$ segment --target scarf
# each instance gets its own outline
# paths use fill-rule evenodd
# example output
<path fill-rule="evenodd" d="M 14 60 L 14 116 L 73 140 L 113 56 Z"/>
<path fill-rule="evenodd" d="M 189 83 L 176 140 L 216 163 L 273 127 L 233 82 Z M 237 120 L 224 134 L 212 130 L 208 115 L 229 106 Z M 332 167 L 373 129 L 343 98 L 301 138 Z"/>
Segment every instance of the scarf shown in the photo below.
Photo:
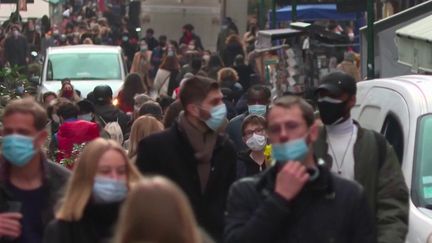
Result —
<path fill-rule="evenodd" d="M 212 131 L 204 125 L 200 127 L 193 124 L 188 120 L 183 112 L 179 116 L 178 122 L 180 130 L 184 134 L 185 134 L 192 147 L 194 151 L 194 156 L 198 162 L 197 169 L 200 179 L 202 192 L 204 191 L 207 185 L 211 167 L 211 160 L 216 143 L 217 139 L 217 133 Z"/>

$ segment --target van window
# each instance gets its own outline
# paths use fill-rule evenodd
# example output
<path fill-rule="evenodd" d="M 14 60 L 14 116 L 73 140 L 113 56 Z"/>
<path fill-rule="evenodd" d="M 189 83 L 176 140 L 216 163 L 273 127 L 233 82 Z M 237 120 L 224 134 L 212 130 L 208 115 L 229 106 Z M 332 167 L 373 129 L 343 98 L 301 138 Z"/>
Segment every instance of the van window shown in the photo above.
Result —
<path fill-rule="evenodd" d="M 411 193 L 414 204 L 421 207 L 432 208 L 432 151 L 431 147 L 432 141 L 432 114 L 428 114 L 419 118 L 417 127 L 415 145 L 414 164 L 412 180 L 412 189 Z"/>
<path fill-rule="evenodd" d="M 402 163 L 403 155 L 404 143 L 404 139 L 402 127 L 399 122 L 393 114 L 389 114 L 386 118 L 383 125 L 381 132 L 384 135 L 388 141 L 393 147 L 395 151 L 400 163 Z"/>
<path fill-rule="evenodd" d="M 118 54 L 114 53 L 60 53 L 58 54 L 50 54 L 48 58 L 48 63 L 50 64 L 49 71 L 50 72 L 47 76 L 47 80 L 60 80 L 66 78 L 73 80 L 117 80 L 121 79 L 121 65 Z"/>

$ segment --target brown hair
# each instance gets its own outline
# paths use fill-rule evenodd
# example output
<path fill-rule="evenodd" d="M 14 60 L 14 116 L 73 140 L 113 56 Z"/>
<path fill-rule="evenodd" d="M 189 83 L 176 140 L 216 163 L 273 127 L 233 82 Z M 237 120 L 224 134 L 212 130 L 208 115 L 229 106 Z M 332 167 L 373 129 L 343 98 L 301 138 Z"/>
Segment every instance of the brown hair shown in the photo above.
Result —
<path fill-rule="evenodd" d="M 180 92 L 180 100 L 185 110 L 186 110 L 187 105 L 195 103 L 200 103 L 206 98 L 210 91 L 214 90 L 219 89 L 219 84 L 215 80 L 208 78 L 200 76 L 194 76 L 186 81 L 183 85 Z"/>
<path fill-rule="evenodd" d="M 145 242 L 170 243 L 196 243 L 201 242 L 197 224 L 192 210 L 187 198 L 180 188 L 172 182 L 164 177 L 157 176 L 155 177 L 142 179 L 132 190 L 124 203 L 119 216 L 118 226 L 114 240 L 115 243 Z"/>
<path fill-rule="evenodd" d="M 314 111 L 312 107 L 307 101 L 300 97 L 296 96 L 284 96 L 275 100 L 269 109 L 270 110 L 266 113 L 269 114 L 269 113 L 273 107 L 277 106 L 282 107 L 288 109 L 292 108 L 294 106 L 298 106 L 302 112 L 304 120 L 305 120 L 308 127 L 312 126 L 314 124 L 315 118 Z"/>
<path fill-rule="evenodd" d="M 178 117 L 179 115 L 184 109 L 181 102 L 178 99 L 168 106 L 168 107 L 165 112 L 163 121 L 165 128 L 168 128 L 172 126 L 172 125 Z"/>
<path fill-rule="evenodd" d="M 135 72 L 136 73 L 130 73 L 127 75 L 122 88 L 123 97 L 122 97 L 124 102 L 129 106 L 133 106 L 135 101 L 134 98 L 136 94 L 140 94 L 145 93 L 147 92 L 147 88 L 140 74 Z"/>
<path fill-rule="evenodd" d="M 244 131 L 247 126 L 251 124 L 256 125 L 261 125 L 264 129 L 266 126 L 266 120 L 265 118 L 261 116 L 255 115 L 251 114 L 253 115 L 248 115 L 243 121 L 242 126 L 241 124 L 241 129 L 242 135 L 244 135 Z"/>
<path fill-rule="evenodd" d="M 240 45 L 242 45 L 242 42 L 240 37 L 236 34 L 233 34 L 229 35 L 226 39 L 225 44 L 227 45 L 236 43 Z"/>
<path fill-rule="evenodd" d="M 234 69 L 229 67 L 225 67 L 225 68 L 220 69 L 217 74 L 218 76 L 218 82 L 220 83 L 224 81 L 238 81 L 239 79 L 239 77 L 237 71 Z"/>
<path fill-rule="evenodd" d="M 129 189 L 142 177 L 134 165 L 129 161 L 125 151 L 118 143 L 112 140 L 108 140 L 101 138 L 97 138 L 86 145 L 83 151 L 79 157 L 74 168 L 74 172 L 68 182 L 64 198 L 60 202 L 60 207 L 56 214 L 56 218 L 62 220 L 70 222 L 77 221 L 82 218 L 85 208 L 90 199 L 98 165 L 100 159 L 107 151 L 112 150 L 119 152 L 126 162 L 127 172 L 127 184 Z"/>
<path fill-rule="evenodd" d="M 180 65 L 177 56 L 165 56 L 159 68 L 162 69 L 170 71 L 176 71 L 180 69 Z"/>
<path fill-rule="evenodd" d="M 43 130 L 46 126 L 48 119 L 47 113 L 45 109 L 31 97 L 27 97 L 22 99 L 18 99 L 11 101 L 6 105 L 3 117 L 7 117 L 17 113 L 31 114 L 34 119 L 34 127 L 39 131 Z"/>
<path fill-rule="evenodd" d="M 164 130 L 164 127 L 162 123 L 152 116 L 141 116 L 133 122 L 131 129 L 129 143 L 129 150 L 128 154 L 129 158 L 130 158 L 134 157 L 137 153 L 138 145 L 141 140 L 146 137 L 154 133 L 160 132 Z"/>

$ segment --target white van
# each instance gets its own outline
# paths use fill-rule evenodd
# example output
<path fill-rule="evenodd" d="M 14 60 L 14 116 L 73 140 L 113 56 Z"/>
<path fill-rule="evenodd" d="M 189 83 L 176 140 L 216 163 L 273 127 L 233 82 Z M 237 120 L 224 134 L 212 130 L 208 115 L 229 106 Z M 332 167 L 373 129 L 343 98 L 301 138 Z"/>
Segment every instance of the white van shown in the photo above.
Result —
<path fill-rule="evenodd" d="M 105 84 L 110 86 L 115 94 L 117 94 L 122 85 L 127 73 L 127 69 L 123 57 L 121 47 L 117 46 L 89 45 L 76 45 L 72 46 L 52 47 L 48 48 L 45 57 L 41 76 L 38 81 L 39 87 L 39 95 L 49 91 L 58 92 L 61 87 L 61 80 L 65 78 L 69 78 L 75 89 L 81 92 L 81 97 L 85 98 L 89 92 L 93 91 L 94 87 L 98 85 Z"/>
<path fill-rule="evenodd" d="M 406 243 L 425 243 L 432 232 L 432 76 L 420 75 L 411 75 L 389 78 L 358 82 L 357 103 L 352 111 L 352 115 L 363 127 L 375 130 L 382 133 L 393 146 L 397 155 L 401 161 L 401 165 L 406 182 L 410 191 L 410 204 L 409 231 Z"/>

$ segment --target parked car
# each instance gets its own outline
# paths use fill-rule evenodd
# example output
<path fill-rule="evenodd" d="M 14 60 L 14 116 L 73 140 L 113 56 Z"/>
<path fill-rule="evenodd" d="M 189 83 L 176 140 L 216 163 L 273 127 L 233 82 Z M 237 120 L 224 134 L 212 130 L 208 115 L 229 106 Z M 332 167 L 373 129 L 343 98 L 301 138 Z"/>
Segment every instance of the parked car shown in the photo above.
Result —
<path fill-rule="evenodd" d="M 77 45 L 71 46 L 52 47 L 48 48 L 45 57 L 41 77 L 32 78 L 33 82 L 37 82 L 39 86 L 38 93 L 42 94 L 48 91 L 58 92 L 61 87 L 61 80 L 66 78 L 70 79 L 74 88 L 80 92 L 82 97 L 85 98 L 89 92 L 93 90 L 95 86 L 102 84 L 106 84 L 111 87 L 115 94 L 119 91 L 127 74 L 127 70 L 122 53 L 121 47 L 115 46 L 90 45 Z"/>
<path fill-rule="evenodd" d="M 375 130 L 382 133 L 393 146 L 400 161 L 404 176 L 410 191 L 410 202 L 409 231 L 406 242 L 413 243 L 426 243 L 432 231 L 432 76 L 420 75 L 410 75 L 397 77 L 358 82 L 357 102 L 352 112 L 353 118 L 360 122 L 363 127 Z"/>

